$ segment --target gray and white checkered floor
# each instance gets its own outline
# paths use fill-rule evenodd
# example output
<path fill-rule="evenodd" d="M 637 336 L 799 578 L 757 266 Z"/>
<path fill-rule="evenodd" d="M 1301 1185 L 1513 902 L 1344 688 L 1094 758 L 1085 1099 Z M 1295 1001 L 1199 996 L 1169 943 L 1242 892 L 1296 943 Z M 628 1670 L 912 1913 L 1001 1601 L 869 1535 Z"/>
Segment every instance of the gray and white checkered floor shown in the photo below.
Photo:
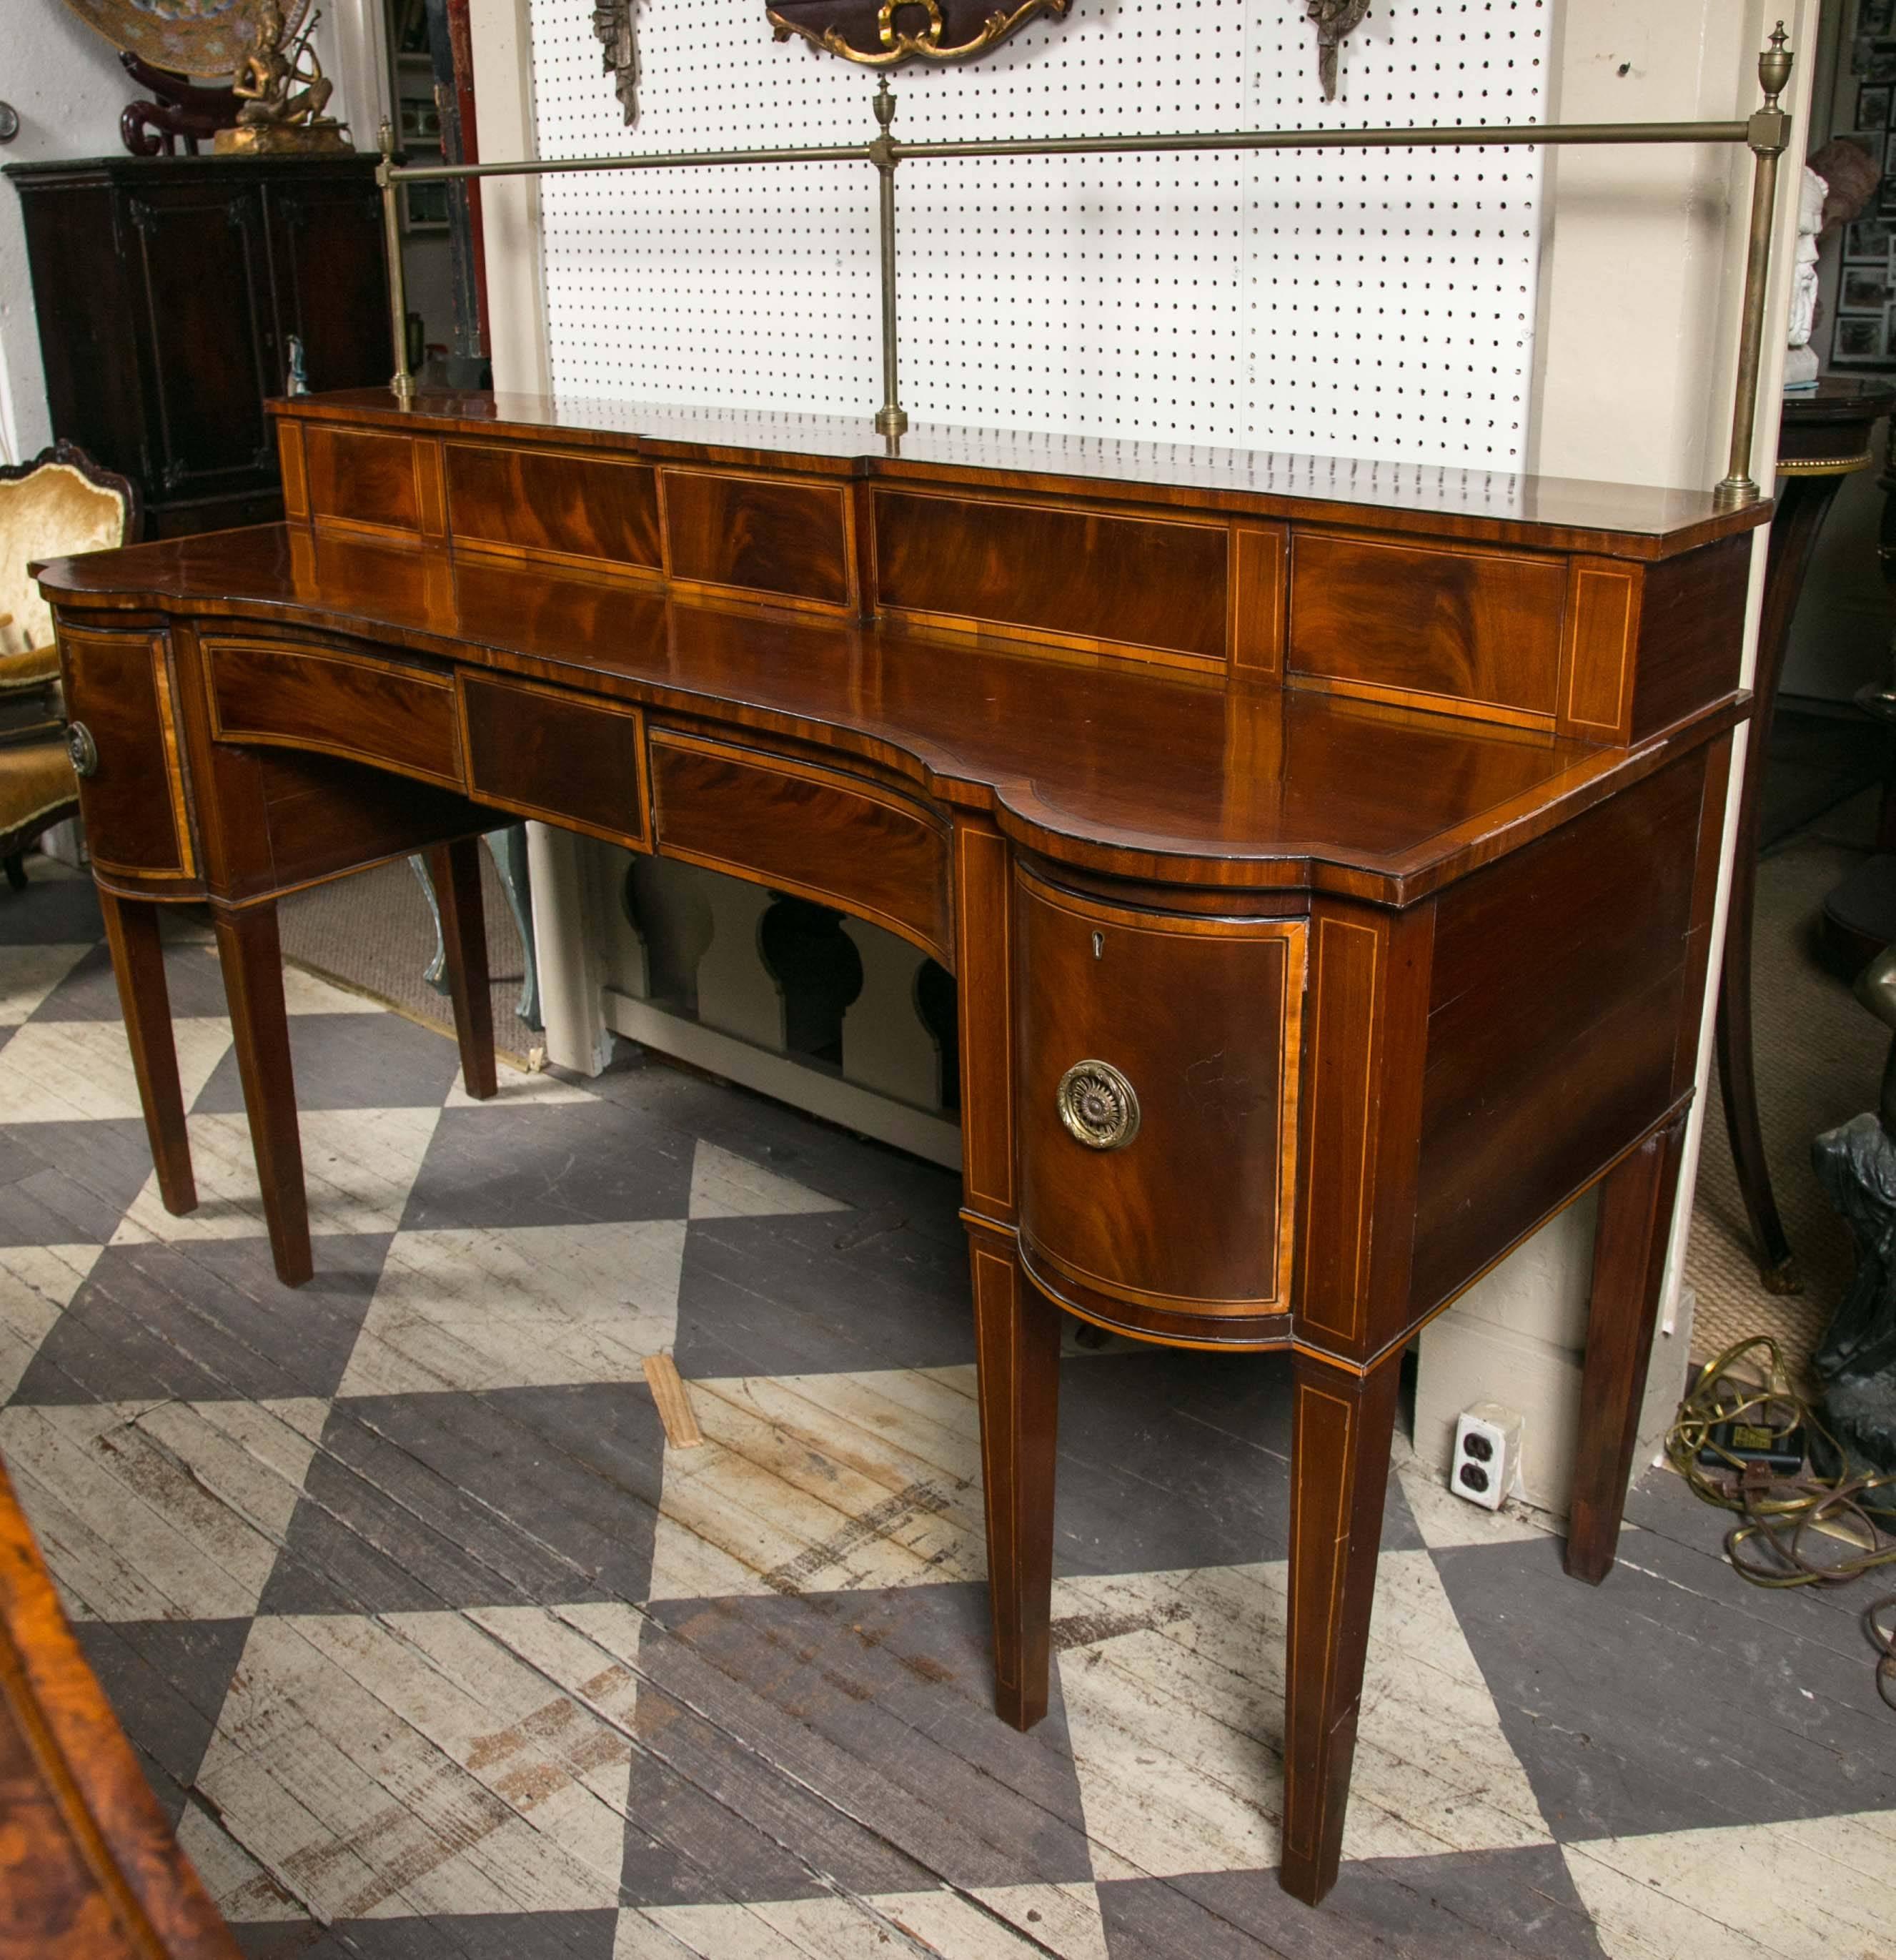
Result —
<path fill-rule="evenodd" d="M 1065 1363 L 1053 1713 L 1025 1738 L 991 1714 L 972 1335 L 953 1179 L 746 1093 L 636 1061 L 589 1086 L 510 1074 L 489 1106 L 461 1095 L 450 1042 L 304 975 L 290 978 L 318 1274 L 296 1293 L 275 1284 L 262 1232 L 220 980 L 201 935 L 167 953 L 202 1206 L 181 1220 L 159 1208 L 91 889 L 36 864 L 31 889 L 0 900 L 0 1443 L 85 1647 L 196 1863 L 251 1954 L 391 1960 L 848 1960 L 899 1955 L 1233 1960 L 1245 1955 L 1844 1957 L 1896 1956 L 1896 1720 L 1877 1701 L 1854 1598 L 1758 1593 L 1719 1563 L 1719 1522 L 1664 1475 L 1647 1478 L 1618 1573 L 1598 1592 L 1573 1584 L 1533 1519 L 1474 1513 L 1405 1458 L 1393 1481 L 1342 1880 L 1315 1914 L 1276 1885 L 1288 1398 L 1280 1362 L 1113 1348 Z M 669 1452 L 639 1364 L 672 1348 L 708 1444 Z"/>

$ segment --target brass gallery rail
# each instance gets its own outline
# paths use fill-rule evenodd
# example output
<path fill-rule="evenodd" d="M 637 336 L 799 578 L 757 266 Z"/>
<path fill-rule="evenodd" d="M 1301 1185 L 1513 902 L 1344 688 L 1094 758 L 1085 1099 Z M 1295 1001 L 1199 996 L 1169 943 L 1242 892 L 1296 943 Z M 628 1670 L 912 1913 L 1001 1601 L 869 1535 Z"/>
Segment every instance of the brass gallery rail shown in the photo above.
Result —
<path fill-rule="evenodd" d="M 879 172 L 883 399 L 873 426 L 894 445 L 908 423 L 899 399 L 894 173 L 901 162 L 943 158 L 1223 151 L 1540 145 L 1602 145 L 1745 143 L 1754 155 L 1753 189 L 1728 474 L 1716 487 L 1719 502 L 1736 506 L 1762 494 L 1751 474 L 1778 161 L 1787 146 L 1791 118 L 1779 105 L 1793 64 L 1781 21 L 1758 62 L 1764 103 L 1746 120 L 1675 123 L 1487 126 L 1325 131 L 1265 131 L 1124 136 L 951 139 L 905 144 L 889 134 L 896 103 L 885 77 L 873 103 L 879 135 L 861 144 L 412 167 L 396 164 L 392 126 L 382 123 L 377 181 L 381 189 L 396 368 L 390 387 L 399 401 L 413 399 L 417 388 L 408 363 L 406 296 L 397 202 L 399 184 L 493 177 L 804 162 L 868 161 Z"/>

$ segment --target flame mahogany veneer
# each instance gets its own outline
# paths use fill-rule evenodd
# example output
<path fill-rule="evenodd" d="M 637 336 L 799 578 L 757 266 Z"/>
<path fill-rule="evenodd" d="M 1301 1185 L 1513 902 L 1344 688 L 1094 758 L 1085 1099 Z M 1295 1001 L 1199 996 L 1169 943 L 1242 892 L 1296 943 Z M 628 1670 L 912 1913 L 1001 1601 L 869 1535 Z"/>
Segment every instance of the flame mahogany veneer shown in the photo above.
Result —
<path fill-rule="evenodd" d="M 0 1465 L 0 1957 L 17 1960 L 240 1960 L 240 1949 L 182 1850 L 74 1635 L 4 1468 Z"/>
<path fill-rule="evenodd" d="M 434 849 L 469 1087 L 491 1087 L 472 838 L 509 810 L 810 896 L 899 932 L 957 973 L 962 1026 L 965 1217 L 972 1242 L 999 1709 L 1023 1727 L 1046 1709 L 1058 1315 L 1063 1310 L 1156 1342 L 1290 1351 L 1296 1393 L 1283 1883 L 1314 1904 L 1337 1873 L 1401 1355 L 1414 1330 L 1579 1193 L 1602 1185 L 1569 1569 L 1596 1582 L 1611 1567 L 1695 1064 L 1753 530 L 1769 513 L 1690 493 L 1109 441 L 918 430 L 886 455 L 841 421 L 509 397 L 353 394 L 278 405 L 288 523 L 60 562 L 46 569 L 75 712 L 94 727 L 100 762 L 81 790 L 155 1157 L 173 1208 L 193 1202 L 154 907 L 187 897 L 212 906 L 278 1270 L 296 1284 L 310 1260 L 273 906 L 280 893 L 412 850 Z M 1063 1077 L 1079 1061 L 1109 1063 L 1137 1097 L 1139 1127 L 1122 1148 L 1093 1148 L 1058 1108 Z M 1096 1080 L 1088 1121 L 1113 1113 Z"/>

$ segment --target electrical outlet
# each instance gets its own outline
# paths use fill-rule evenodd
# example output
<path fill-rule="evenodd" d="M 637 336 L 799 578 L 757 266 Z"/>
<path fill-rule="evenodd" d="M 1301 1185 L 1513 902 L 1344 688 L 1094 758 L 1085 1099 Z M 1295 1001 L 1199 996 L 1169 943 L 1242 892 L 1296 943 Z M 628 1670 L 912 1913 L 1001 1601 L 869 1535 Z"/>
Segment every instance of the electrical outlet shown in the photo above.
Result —
<path fill-rule="evenodd" d="M 1456 1495 L 1491 1511 L 1498 1510 L 1503 1499 L 1515 1490 L 1519 1473 L 1522 1419 L 1519 1414 L 1491 1401 L 1473 1405 L 1458 1418 L 1450 1473 L 1450 1487 Z"/>

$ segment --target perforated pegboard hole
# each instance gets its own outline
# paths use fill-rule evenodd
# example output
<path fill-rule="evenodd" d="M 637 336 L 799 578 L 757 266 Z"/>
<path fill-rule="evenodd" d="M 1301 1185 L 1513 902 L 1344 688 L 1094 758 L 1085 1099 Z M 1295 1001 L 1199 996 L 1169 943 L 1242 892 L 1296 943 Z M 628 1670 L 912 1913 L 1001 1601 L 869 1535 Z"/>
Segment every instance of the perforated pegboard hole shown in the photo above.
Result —
<path fill-rule="evenodd" d="M 1518 469 L 1529 390 L 1541 178 L 1538 151 L 1511 148 L 912 161 L 898 172 L 903 402 L 918 421 Z M 873 171 L 863 164 L 545 178 L 541 190 L 551 373 L 561 393 L 867 416 L 879 399 Z M 1340 100 L 1322 102 L 1309 22 L 1292 0 L 1077 0 L 1067 23 L 1039 22 L 972 68 L 899 72 L 898 132 L 909 137 L 1535 122 L 1542 111 L 1548 0 L 1379 0 L 1344 49 Z M 771 40 L 760 0 L 642 0 L 638 126 L 626 132 L 593 33 L 590 0 L 532 0 L 533 83 L 539 153 L 573 155 L 857 141 L 873 134 L 871 77 L 850 64 Z"/>

